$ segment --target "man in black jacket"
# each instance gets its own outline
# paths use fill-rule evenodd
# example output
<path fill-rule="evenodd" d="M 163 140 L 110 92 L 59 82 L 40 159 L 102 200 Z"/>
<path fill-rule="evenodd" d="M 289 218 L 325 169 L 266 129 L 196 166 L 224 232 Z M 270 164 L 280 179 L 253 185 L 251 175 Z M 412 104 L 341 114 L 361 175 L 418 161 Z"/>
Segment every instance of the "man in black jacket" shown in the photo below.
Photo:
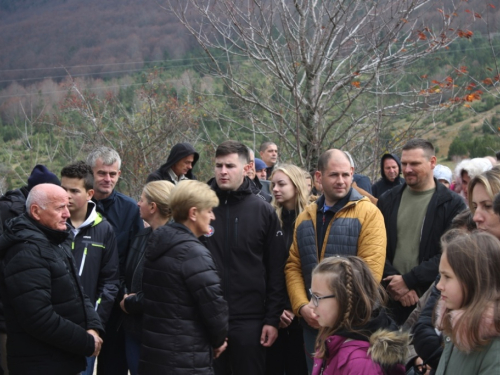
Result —
<path fill-rule="evenodd" d="M 62 188 L 51 184 L 40 184 L 31 190 L 26 202 L 27 212 L 7 223 L 5 232 L 0 238 L 0 290 L 3 299 L 8 336 L 8 366 L 10 374 L 43 374 L 60 375 L 75 374 L 84 370 L 86 366 L 85 356 L 98 355 L 102 342 L 98 332 L 102 330 L 102 325 L 89 300 L 85 295 L 79 282 L 74 261 L 66 241 L 69 233 L 66 226 L 66 221 L 69 217 L 67 194 Z"/>
<path fill-rule="evenodd" d="M 440 239 L 442 235 L 449 227 L 454 217 L 466 208 L 465 204 L 462 198 L 436 181 L 433 177 L 433 170 L 436 164 L 436 158 L 434 154 L 434 148 L 430 142 L 422 139 L 411 139 L 403 148 L 401 162 L 405 183 L 388 191 L 380 197 L 377 204 L 384 217 L 387 234 L 387 256 L 384 271 L 384 279 L 388 293 L 391 297 L 394 318 L 398 324 L 402 324 L 407 318 L 418 301 L 419 296 L 427 290 L 437 276 L 441 252 Z"/>
<path fill-rule="evenodd" d="M 222 283 L 223 292 L 229 308 L 229 320 L 228 349 L 214 362 L 215 374 L 226 374 L 228 370 L 234 375 L 244 374 L 253 375 L 265 374 L 265 348 L 273 344 L 277 336 L 280 318 L 285 306 L 286 291 L 284 273 L 284 265 L 288 254 L 277 216 L 271 206 L 253 193 L 250 180 L 246 175 L 249 161 L 249 154 L 246 146 L 236 141 L 224 141 L 216 150 L 215 178 L 210 185 L 219 198 L 220 205 L 213 210 L 216 220 L 211 222 L 212 230 L 203 239 L 215 260 Z"/>
<path fill-rule="evenodd" d="M 401 174 L 401 164 L 399 158 L 394 154 L 387 153 L 382 156 L 380 164 L 381 172 L 381 177 L 378 181 L 373 184 L 371 188 L 372 194 L 376 199 L 382 196 L 382 194 L 396 186 L 398 186 L 404 183 L 404 179 L 400 176 Z"/>
<path fill-rule="evenodd" d="M 147 182 L 158 180 L 166 180 L 176 184 L 180 181 L 186 179 L 195 179 L 192 173 L 192 170 L 199 158 L 199 154 L 197 153 L 192 145 L 186 142 L 187 143 L 179 143 L 173 146 L 165 164 L 164 164 L 157 170 L 148 175 Z"/>

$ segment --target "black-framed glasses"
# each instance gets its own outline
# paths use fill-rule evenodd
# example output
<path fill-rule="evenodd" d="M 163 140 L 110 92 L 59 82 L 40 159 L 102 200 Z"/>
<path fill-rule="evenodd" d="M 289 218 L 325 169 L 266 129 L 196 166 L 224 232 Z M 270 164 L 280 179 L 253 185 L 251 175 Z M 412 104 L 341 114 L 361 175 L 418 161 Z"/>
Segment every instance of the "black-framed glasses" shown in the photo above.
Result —
<path fill-rule="evenodd" d="M 311 295 L 311 299 L 315 307 L 318 307 L 319 303 L 320 300 L 325 299 L 334 298 L 337 296 L 333 294 L 332 295 L 322 296 L 321 297 L 316 295 L 313 293 L 312 292 L 310 288 L 309 291 Z"/>

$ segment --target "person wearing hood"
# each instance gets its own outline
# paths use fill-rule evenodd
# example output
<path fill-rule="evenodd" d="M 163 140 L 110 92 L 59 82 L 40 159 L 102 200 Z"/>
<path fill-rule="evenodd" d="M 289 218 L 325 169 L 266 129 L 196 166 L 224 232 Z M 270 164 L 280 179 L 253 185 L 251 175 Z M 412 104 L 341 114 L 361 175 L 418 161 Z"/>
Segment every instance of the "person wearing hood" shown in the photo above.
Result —
<path fill-rule="evenodd" d="M 81 287 L 76 266 L 67 239 L 69 235 L 67 224 L 70 214 L 68 209 L 69 201 L 68 194 L 61 187 L 51 184 L 41 184 L 34 187 L 29 193 L 26 203 L 27 212 L 8 222 L 4 233 L 0 238 L 0 292 L 3 298 L 8 338 L 7 346 L 9 373 L 14 374 L 33 375 L 40 374 L 63 375 L 78 373 L 86 369 L 86 356 L 98 356 L 103 341 L 100 337 L 103 327 L 95 309 Z"/>
<path fill-rule="evenodd" d="M 387 153 L 382 156 L 380 166 L 381 164 L 381 179 L 380 179 L 372 185 L 372 194 L 375 198 L 379 198 L 382 194 L 396 186 L 398 186 L 404 183 L 404 179 L 400 176 L 402 172 L 400 159 L 394 154 Z"/>
<path fill-rule="evenodd" d="M 164 164 L 157 170 L 151 173 L 147 178 L 147 182 L 158 180 L 166 180 L 173 183 L 174 185 L 182 180 L 189 179 L 196 179 L 192 173 L 192 170 L 199 159 L 199 155 L 190 143 L 185 142 L 183 143 L 179 143 L 173 146 L 165 164 Z"/>
<path fill-rule="evenodd" d="M 314 318 L 321 327 L 316 342 L 316 350 L 312 375 L 339 375 L 360 374 L 383 375 L 405 375 L 405 363 L 409 341 L 409 332 L 399 332 L 396 324 L 389 318 L 384 309 L 385 293 L 367 265 L 361 258 L 354 256 L 336 256 L 326 258 L 315 267 L 312 274 L 310 307 L 314 312 Z"/>
<path fill-rule="evenodd" d="M 221 279 L 224 296 L 228 303 L 230 323 L 228 337 L 228 349 L 213 363 L 216 375 L 225 374 L 229 368 L 234 375 L 263 375 L 265 371 L 265 360 L 266 348 L 272 345 L 277 337 L 281 314 L 285 308 L 286 296 L 285 281 L 283 269 L 288 254 L 277 215 L 272 206 L 254 194 L 250 180 L 246 175 L 249 165 L 249 155 L 247 147 L 239 142 L 230 140 L 222 143 L 217 147 L 215 157 L 215 178 L 210 183 L 221 204 L 213 210 L 216 220 L 210 221 L 211 231 L 202 240 L 210 251 L 215 261 Z"/>
<path fill-rule="evenodd" d="M 266 174 L 265 169 L 265 163 L 261 159 L 255 158 L 254 152 L 251 148 L 247 147 L 250 157 L 249 165 L 245 175 L 252 181 L 254 193 L 262 199 L 271 204 L 272 197 L 269 186 L 269 181 L 265 181 L 260 179 L 256 172 L 256 167 L 258 166 L 262 167 L 262 163 L 264 166 L 264 175 Z"/>
<path fill-rule="evenodd" d="M 114 230 L 107 220 L 97 211 L 95 203 L 91 201 L 94 192 L 93 187 L 94 183 L 92 169 L 85 162 L 81 161 L 65 167 L 61 170 L 61 186 L 68 193 L 70 218 L 68 220 L 68 225 L 70 229 L 71 248 L 83 288 L 98 314 L 103 326 L 107 323 L 116 297 L 118 293 L 118 255 Z M 93 374 L 95 357 L 87 357 L 87 370 L 81 374 Z"/>
<path fill-rule="evenodd" d="M 140 374 L 157 375 L 169 374 L 186 375 L 207 375 L 214 374 L 213 359 L 218 357 L 227 347 L 226 337 L 228 329 L 228 307 L 223 295 L 220 279 L 213 257 L 197 237 L 212 233 L 211 220 L 215 220 L 213 208 L 219 204 L 218 198 L 208 185 L 198 181 L 182 181 L 170 192 L 170 202 L 174 223 L 159 227 L 152 233 L 146 247 L 143 278 L 143 316 L 142 343 L 139 370 Z"/>

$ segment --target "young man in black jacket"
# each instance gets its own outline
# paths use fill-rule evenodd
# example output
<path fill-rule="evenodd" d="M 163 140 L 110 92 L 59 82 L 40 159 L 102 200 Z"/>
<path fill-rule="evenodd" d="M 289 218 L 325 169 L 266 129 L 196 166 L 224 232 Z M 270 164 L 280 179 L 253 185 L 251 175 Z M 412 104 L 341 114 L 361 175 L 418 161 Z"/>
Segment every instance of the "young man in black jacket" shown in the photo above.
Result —
<path fill-rule="evenodd" d="M 103 216 L 96 211 L 95 204 L 91 199 L 94 193 L 93 186 L 94 181 L 91 167 L 83 162 L 79 162 L 63 168 L 61 172 L 61 186 L 69 194 L 69 209 L 71 217 L 67 220 L 70 228 L 71 248 L 77 267 L 78 273 L 85 292 L 94 306 L 101 320 L 102 325 L 105 326 L 108 320 L 119 289 L 118 270 L 118 256 L 115 237 L 113 228 Z M 86 374 L 93 375 L 95 357 L 88 357 Z"/>
<path fill-rule="evenodd" d="M 257 375 L 265 373 L 265 348 L 273 344 L 277 336 L 280 317 L 285 307 L 286 291 L 284 273 L 284 265 L 288 256 L 278 218 L 272 207 L 252 192 L 250 179 L 246 175 L 249 164 L 249 155 L 247 147 L 239 142 L 225 141 L 216 149 L 215 178 L 210 184 L 218 197 L 221 204 L 213 210 L 216 220 L 210 222 L 212 229 L 203 239 L 214 258 L 222 283 L 223 292 L 229 308 L 229 321 L 228 348 L 214 363 L 215 374 L 226 374 L 228 369 L 235 375 Z"/>

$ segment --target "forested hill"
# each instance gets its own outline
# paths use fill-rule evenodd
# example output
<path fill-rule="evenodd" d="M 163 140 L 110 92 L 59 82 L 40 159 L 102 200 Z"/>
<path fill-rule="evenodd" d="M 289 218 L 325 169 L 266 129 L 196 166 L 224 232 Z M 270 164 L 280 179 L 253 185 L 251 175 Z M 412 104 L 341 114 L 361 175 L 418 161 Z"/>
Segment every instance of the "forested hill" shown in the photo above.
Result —
<path fill-rule="evenodd" d="M 186 55 L 193 47 L 182 26 L 154 0 L 0 0 L 0 81 L 0 85 L 5 87 L 9 80 L 17 80 L 26 84 L 32 84 L 32 78 L 66 76 L 66 70 L 43 69 L 49 67 L 81 67 L 68 69 L 73 75 L 92 73 L 96 76 L 106 77 L 117 76 L 109 72 L 132 73 L 143 67 L 143 61 L 157 61 Z"/>

